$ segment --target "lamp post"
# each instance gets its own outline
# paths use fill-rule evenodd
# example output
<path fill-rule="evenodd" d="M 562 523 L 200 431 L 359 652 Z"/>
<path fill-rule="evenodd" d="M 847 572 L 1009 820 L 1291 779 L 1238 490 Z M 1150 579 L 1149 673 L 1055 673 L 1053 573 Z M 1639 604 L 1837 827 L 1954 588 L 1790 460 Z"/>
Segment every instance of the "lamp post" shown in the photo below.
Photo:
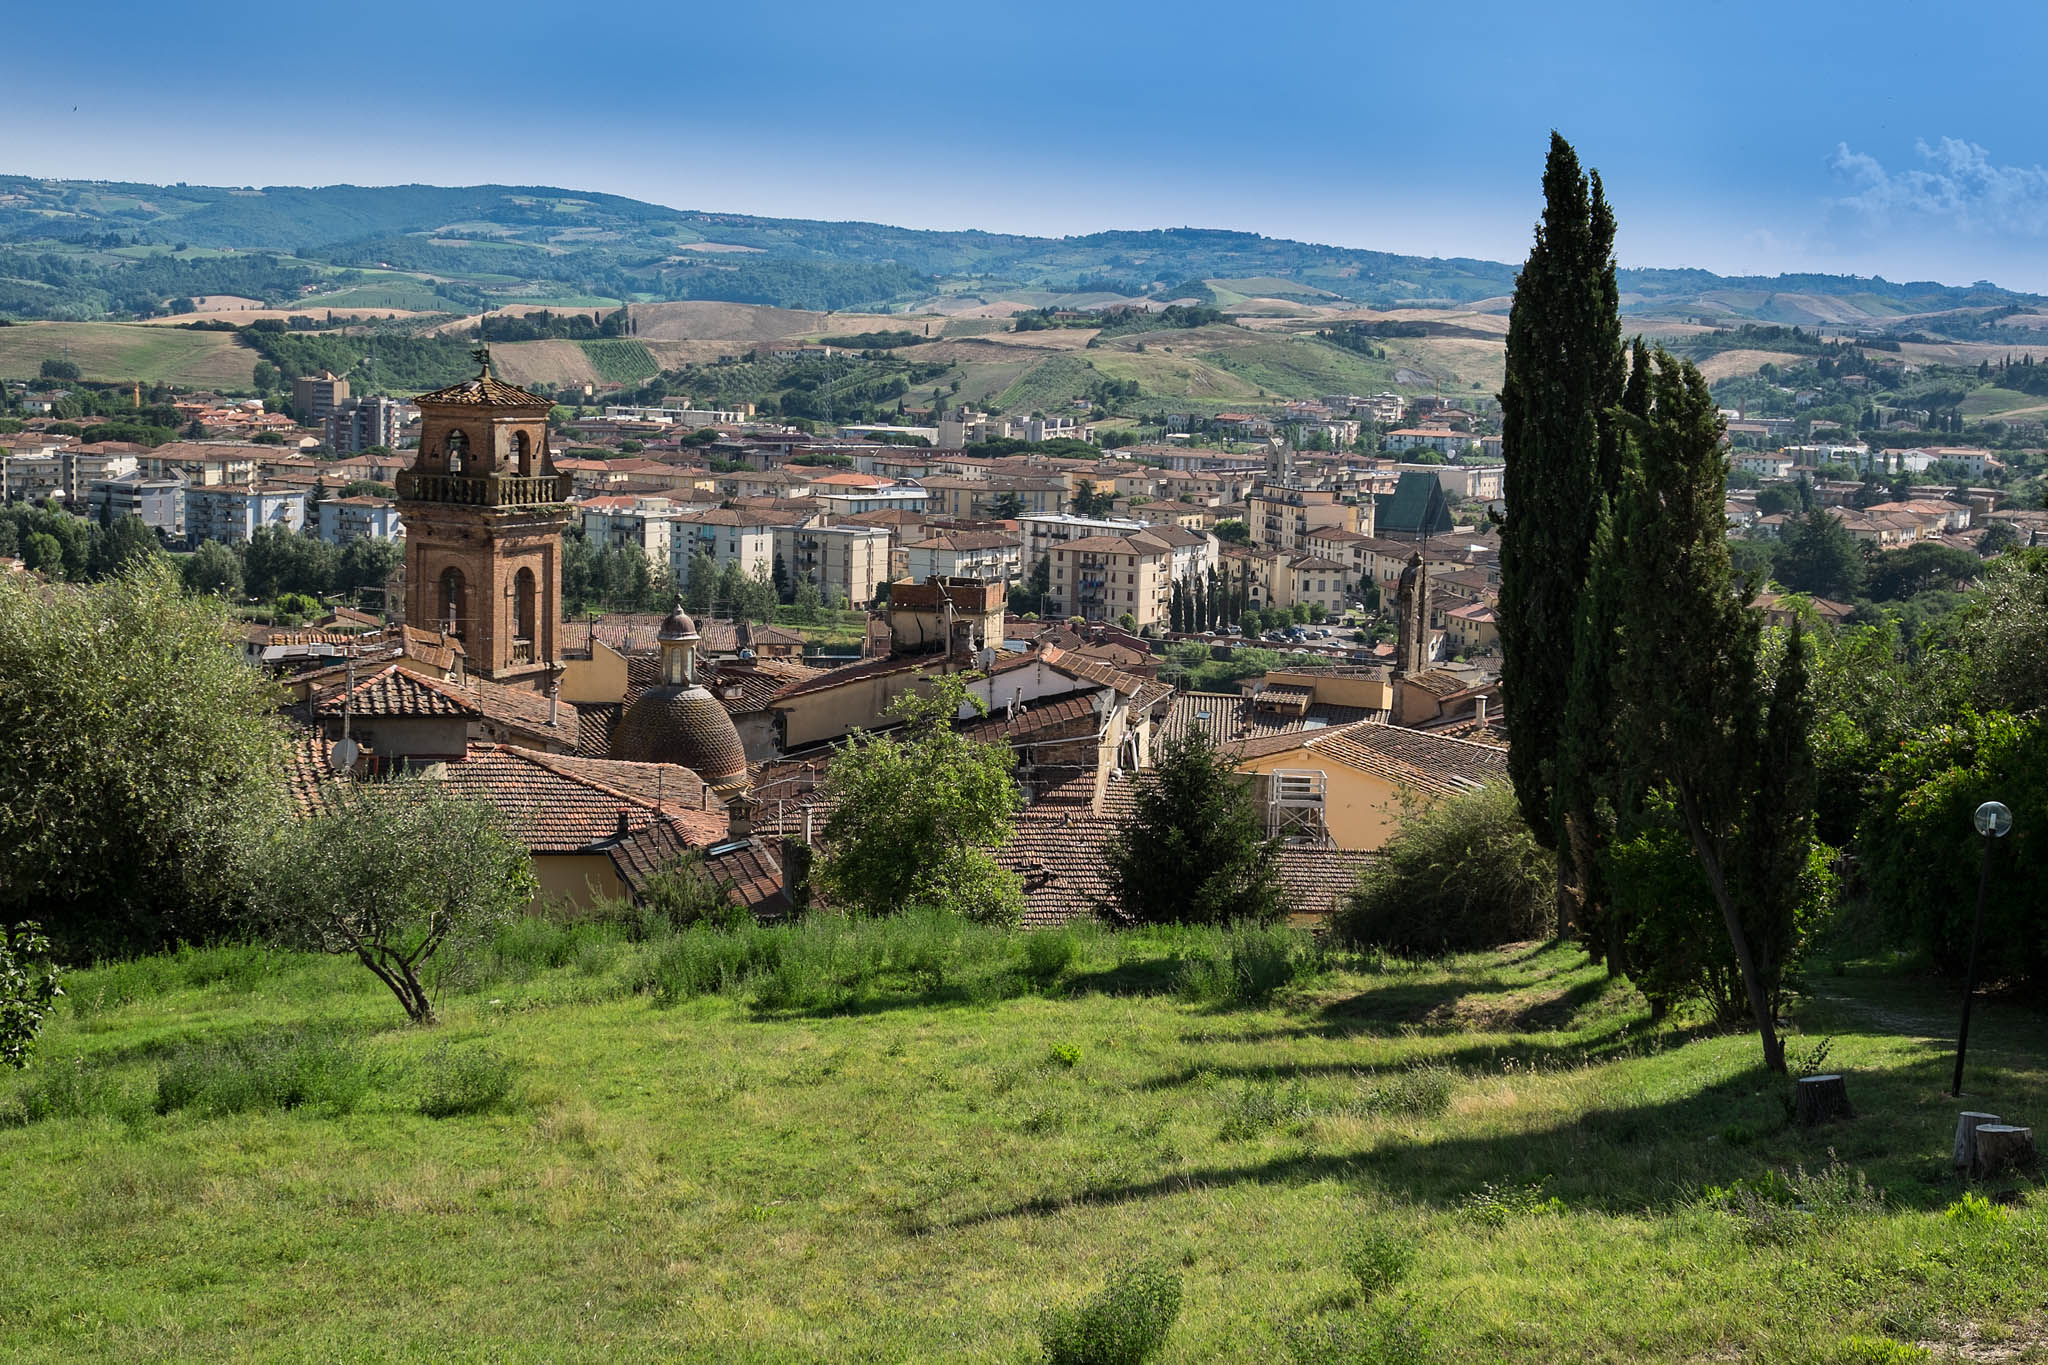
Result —
<path fill-rule="evenodd" d="M 1973 815 L 1973 823 L 1982 840 L 1979 889 L 1969 951 L 1957 1054 L 1951 1094 L 1960 1098 L 1973 997 L 1977 978 L 1983 916 L 1994 842 L 2008 833 L 2012 824 L 2011 812 L 2004 804 L 1990 800 L 1979 806 Z"/>

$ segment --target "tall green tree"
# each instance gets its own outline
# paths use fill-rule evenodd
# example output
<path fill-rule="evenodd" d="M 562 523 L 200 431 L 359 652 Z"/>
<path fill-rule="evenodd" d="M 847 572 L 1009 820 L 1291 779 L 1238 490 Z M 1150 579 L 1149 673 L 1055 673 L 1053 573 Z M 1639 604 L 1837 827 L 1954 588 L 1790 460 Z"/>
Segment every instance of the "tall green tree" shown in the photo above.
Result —
<path fill-rule="evenodd" d="M 221 931 L 235 908 L 236 869 L 282 800 L 283 733 L 276 720 L 276 690 L 230 649 L 219 599 L 188 596 L 171 570 L 159 560 L 100 583 L 77 587 L 43 585 L 22 575 L 0 580 L 0 796 L 0 922 L 34 917 L 66 954 L 123 951 Z"/>
<path fill-rule="evenodd" d="M 897 696 L 887 714 L 903 728 L 887 735 L 854 734 L 838 749 L 828 770 L 827 786 L 836 804 L 824 832 L 825 852 L 819 868 L 820 883 L 831 903 L 858 913 L 885 914 L 916 906 L 950 910 L 975 920 L 1014 924 L 1022 918 L 1023 896 L 1020 879 L 996 863 L 992 851 L 1009 839 L 1015 807 L 1014 754 L 1007 746 L 981 743 L 961 734 L 952 723 L 963 708 L 985 709 L 957 674 L 932 677 L 928 691 Z"/>
<path fill-rule="evenodd" d="M 1578 617 L 1603 498 L 1611 500 L 1620 480 L 1621 446 L 1606 414 L 1623 396 L 1624 366 L 1613 250 L 1615 222 L 1597 172 L 1587 176 L 1570 144 L 1553 131 L 1543 179 L 1545 210 L 1513 297 L 1501 394 L 1507 516 L 1501 543 L 1502 686 L 1505 718 L 1514 737 L 1509 768 L 1526 821 L 1541 843 L 1560 852 L 1560 932 L 1577 921 L 1585 880 L 1560 832 L 1558 793 L 1560 748 L 1580 631 Z"/>
<path fill-rule="evenodd" d="M 226 545 L 216 541 L 204 541 L 184 563 L 182 570 L 184 585 L 190 592 L 238 598 L 242 592 L 243 580 L 241 560 Z"/>
<path fill-rule="evenodd" d="M 1795 627 L 1773 677 L 1759 658 L 1760 620 L 1734 582 L 1725 537 L 1725 472 L 1718 407 L 1698 369 L 1659 350 L 1650 369 L 1645 410 L 1623 417 L 1630 454 L 1611 547 L 1617 599 L 1614 724 L 1621 782 L 1635 792 L 1665 794 L 1699 863 L 1722 921 L 1769 1069 L 1785 1070 L 1775 1020 L 1784 971 L 1796 944 L 1800 877 L 1812 850 L 1814 779 L 1805 639 Z"/>
<path fill-rule="evenodd" d="M 90 575 L 95 578 L 111 577 L 136 565 L 160 556 L 161 546 L 156 533 L 136 515 L 128 514 L 114 520 L 105 530 L 91 536 Z"/>
<path fill-rule="evenodd" d="M 1197 923 L 1268 922 L 1281 915 L 1284 895 L 1278 873 L 1278 844 L 1268 837 L 1247 775 L 1239 774 L 1203 731 L 1195 730 L 1167 742 L 1154 769 L 1142 778 L 1135 793 L 1135 811 L 1112 838 L 1104 855 L 1113 916 L 1131 923 Z"/>
<path fill-rule="evenodd" d="M 1843 601 L 1862 594 L 1867 574 L 1867 560 L 1862 548 L 1834 513 L 1816 507 L 1786 529 L 1782 548 L 1774 560 L 1777 578 L 1791 590 Z"/>

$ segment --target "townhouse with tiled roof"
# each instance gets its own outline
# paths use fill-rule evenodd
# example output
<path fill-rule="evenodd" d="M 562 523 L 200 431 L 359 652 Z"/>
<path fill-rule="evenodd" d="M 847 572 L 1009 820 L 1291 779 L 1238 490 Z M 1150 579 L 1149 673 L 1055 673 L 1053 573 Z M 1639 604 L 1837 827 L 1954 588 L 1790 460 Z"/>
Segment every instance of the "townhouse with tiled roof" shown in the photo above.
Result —
<path fill-rule="evenodd" d="M 1316 808 L 1308 822 L 1324 830 L 1335 848 L 1374 851 L 1396 833 L 1409 813 L 1418 806 L 1506 780 L 1506 750 L 1500 747 L 1373 721 L 1363 721 L 1350 725 L 1249 740 L 1232 750 L 1239 771 L 1260 776 L 1267 785 L 1262 791 L 1277 790 L 1289 776 L 1300 780 L 1300 787 L 1313 791 Z"/>

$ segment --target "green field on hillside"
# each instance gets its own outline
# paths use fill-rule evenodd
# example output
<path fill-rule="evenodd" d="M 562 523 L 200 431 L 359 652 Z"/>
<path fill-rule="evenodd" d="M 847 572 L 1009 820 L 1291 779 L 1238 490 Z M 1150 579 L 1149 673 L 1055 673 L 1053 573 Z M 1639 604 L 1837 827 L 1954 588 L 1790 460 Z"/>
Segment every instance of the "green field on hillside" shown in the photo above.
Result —
<path fill-rule="evenodd" d="M 648 379 L 659 373 L 660 367 L 644 344 L 631 340 L 608 339 L 583 341 L 578 343 L 600 378 L 609 383 L 632 384 Z"/>
<path fill-rule="evenodd" d="M 1215 363 L 1270 393 L 1294 397 L 1311 397 L 1334 393 L 1370 393 L 1392 385 L 1394 366 L 1324 342 L 1303 338 L 1284 338 L 1219 352 L 1213 358 Z"/>
<path fill-rule="evenodd" d="M 1858 1117 L 1812 1133 L 1789 1126 L 1786 1081 L 1761 1072 L 1754 1038 L 1648 1023 L 1639 999 L 1570 949 L 1521 946 L 1430 966 L 1319 957 L 1301 939 L 1075 930 L 1017 936 L 938 921 L 646 935 L 526 920 L 442 973 L 439 1027 L 408 1029 L 385 989 L 352 963 L 240 948 L 193 951 L 79 972 L 29 1071 L 0 1079 L 0 1353 L 19 1358 L 563 1359 L 1036 1361 L 1041 1316 L 1084 1300 L 1118 1267 L 1142 1258 L 1179 1278 L 1183 1304 L 1160 1361 L 1907 1361 L 1968 1348 L 1970 1360 L 2041 1358 L 2048 1199 L 2031 1181 L 1970 1205 L 1946 1166 L 1956 1103 L 1945 1098 L 1952 995 L 1872 973 L 1815 974 L 1791 1046 L 1846 1074 Z M 1991 1004 L 1972 1036 L 1972 1107 L 2038 1120 L 2048 1100 L 2042 1017 Z"/>
<path fill-rule="evenodd" d="M 108 323 L 24 323 L 0 328 L 0 379 L 35 379 L 45 359 L 68 359 L 79 366 L 82 379 L 111 382 L 129 381 L 160 382 L 189 387 L 219 387 L 248 390 L 254 365 L 260 356 L 241 345 L 233 333 L 183 330 L 171 327 Z"/>
<path fill-rule="evenodd" d="M 2039 396 L 1995 386 L 1975 389 L 1966 395 L 1961 404 L 1961 412 L 1967 418 L 1993 417 L 2022 408 L 2035 410 L 2034 415 L 2048 403 Z"/>

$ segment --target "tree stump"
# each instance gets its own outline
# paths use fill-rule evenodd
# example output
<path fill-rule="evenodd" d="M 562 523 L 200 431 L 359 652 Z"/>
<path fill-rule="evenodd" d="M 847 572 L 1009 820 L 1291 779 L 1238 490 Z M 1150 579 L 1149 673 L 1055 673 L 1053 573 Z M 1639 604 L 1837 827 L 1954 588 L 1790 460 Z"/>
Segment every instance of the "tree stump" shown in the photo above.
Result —
<path fill-rule="evenodd" d="M 1835 1119 L 1851 1117 L 1854 1113 L 1847 1096 L 1845 1078 L 1839 1074 L 1802 1077 L 1797 1083 L 1795 1116 L 1800 1126 L 1807 1127 Z"/>
<path fill-rule="evenodd" d="M 1999 1124 L 1981 1124 L 1974 1130 L 1975 1158 L 1973 1174 L 1980 1178 L 1991 1177 L 2031 1165 L 2035 1154 L 2031 1128 Z"/>
<path fill-rule="evenodd" d="M 1976 1158 L 1975 1133 L 1980 1126 L 1988 1124 L 1998 1124 L 2002 1121 L 1998 1115 L 1971 1111 L 1966 1111 L 1959 1115 L 1954 1135 L 1952 1159 L 1956 1170 L 1966 1172 L 1974 1167 Z"/>

